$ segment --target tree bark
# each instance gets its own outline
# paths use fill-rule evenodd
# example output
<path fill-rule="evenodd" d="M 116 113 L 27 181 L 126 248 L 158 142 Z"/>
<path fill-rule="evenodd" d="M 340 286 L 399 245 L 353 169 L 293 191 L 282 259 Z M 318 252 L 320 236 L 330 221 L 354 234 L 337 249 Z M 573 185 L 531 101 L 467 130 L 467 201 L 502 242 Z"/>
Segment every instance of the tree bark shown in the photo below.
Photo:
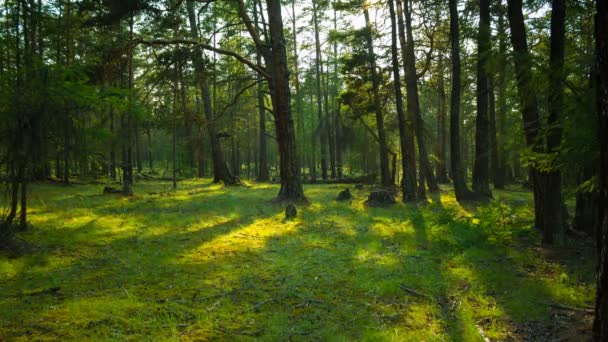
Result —
<path fill-rule="evenodd" d="M 505 185 L 507 172 L 506 165 L 505 137 L 506 133 L 506 71 L 507 59 L 506 57 L 507 51 L 504 14 L 505 10 L 501 0 L 500 0 L 497 7 L 498 11 L 498 23 L 497 21 L 498 37 L 497 72 L 496 77 L 496 110 L 495 114 L 496 128 L 496 138 L 495 142 L 496 148 L 496 171 L 493 178 L 493 184 L 496 189 L 503 189 Z"/>
<path fill-rule="evenodd" d="M 529 149 L 536 153 L 542 153 L 542 146 L 539 140 L 539 130 L 540 126 L 539 117 L 538 102 L 535 89 L 532 84 L 532 62 L 527 43 L 526 32 L 522 8 L 522 0 L 508 0 L 508 16 L 511 33 L 511 42 L 513 46 L 513 59 L 518 91 L 521 104 L 526 142 Z M 543 239 L 545 243 L 549 243 L 553 240 L 550 229 L 545 230 L 545 225 L 543 224 L 542 203 L 543 205 L 542 177 L 534 165 L 530 167 L 530 172 L 534 195 L 535 211 L 535 226 L 543 231 Z"/>
<path fill-rule="evenodd" d="M 268 22 L 270 37 L 270 45 L 272 53 L 268 55 L 267 66 L 269 66 L 271 78 L 269 82 L 269 86 L 275 115 L 275 124 L 280 160 L 280 168 L 281 186 L 278 196 L 278 200 L 289 201 L 306 201 L 301 181 L 299 163 L 297 155 L 294 124 L 291 109 L 289 78 L 289 73 L 283 28 L 280 0 L 267 0 Z"/>
<path fill-rule="evenodd" d="M 408 158 L 410 165 L 407 170 L 409 173 L 408 178 L 416 180 L 417 175 L 416 171 L 417 167 L 415 148 L 415 132 L 413 122 L 416 120 L 413 120 L 408 110 L 408 116 L 404 119 L 406 120 L 407 142 L 409 156 Z M 396 0 L 396 10 L 399 41 L 401 49 L 401 55 L 403 62 L 404 74 L 407 74 L 407 67 L 405 63 L 407 58 L 406 47 L 406 33 L 404 19 L 402 0 Z"/>
<path fill-rule="evenodd" d="M 420 172 L 424 173 L 424 178 L 428 186 L 430 191 L 438 191 L 439 189 L 429 160 L 424 134 L 424 124 L 420 110 L 418 90 L 418 77 L 416 69 L 413 34 L 412 27 L 411 11 L 408 0 L 404 0 L 404 6 L 405 22 L 407 38 L 406 53 L 404 63 L 406 71 L 405 76 L 407 99 L 407 109 L 410 116 L 414 122 L 415 133 L 418 144 L 419 159 L 420 165 Z M 419 184 L 419 187 L 424 187 L 424 184 Z"/>
<path fill-rule="evenodd" d="M 401 87 L 401 80 L 399 70 L 398 52 L 397 43 L 397 31 L 396 14 L 394 0 L 388 0 L 391 19 L 391 56 L 395 96 L 401 149 L 402 175 L 401 185 L 402 189 L 402 198 L 405 203 L 416 199 L 416 180 L 411 178 L 411 173 L 408 169 L 411 165 L 409 158 L 412 152 L 408 151 L 409 146 L 407 142 L 407 133 L 405 115 L 403 107 L 403 97 Z"/>
<path fill-rule="evenodd" d="M 258 161 L 258 169 L 257 182 L 265 182 L 269 181 L 269 174 L 266 129 L 266 118 L 264 98 L 262 79 L 262 75 L 258 75 L 257 82 L 258 80 L 257 89 L 257 96 L 259 116 L 259 138 Z M 256 53 L 256 62 L 258 65 L 262 65 L 262 51 L 258 46 Z M 254 3 L 254 17 L 256 28 L 259 23 L 259 19 L 256 5 Z"/>
<path fill-rule="evenodd" d="M 451 156 L 450 161 L 456 199 L 459 201 L 464 201 L 470 199 L 472 194 L 468 188 L 465 179 L 464 169 L 462 164 L 460 146 L 460 114 L 461 80 L 460 50 L 459 41 L 459 29 L 457 5 L 458 0 L 449 0 L 450 20 L 450 33 L 451 49 L 452 71 L 452 83 L 450 113 L 450 150 Z"/>
<path fill-rule="evenodd" d="M 549 116 L 547 122 L 546 153 L 550 156 L 558 157 L 562 136 L 562 111 L 564 95 L 565 72 L 564 67 L 565 26 L 565 0 L 552 0 L 551 29 L 550 64 L 549 77 Z M 546 237 L 545 242 L 563 245 L 565 237 L 565 225 L 563 221 L 563 210 L 564 206 L 562 195 L 561 172 L 556 165 L 543 173 L 544 183 L 544 199 L 542 212 L 544 216 L 543 221 L 545 227 L 544 231 L 550 232 Z"/>
<path fill-rule="evenodd" d="M 374 51 L 372 37 L 373 28 L 371 22 L 368 8 L 364 6 L 364 11 L 365 23 L 368 30 L 366 37 L 367 48 L 369 56 L 370 70 L 372 81 L 372 93 L 375 110 L 378 134 L 380 155 L 381 185 L 388 187 L 393 185 L 390 172 L 386 132 L 384 125 L 384 117 L 383 117 L 381 100 L 379 92 L 379 76 L 377 72 L 376 57 Z"/>
<path fill-rule="evenodd" d="M 489 184 L 490 144 L 490 127 L 488 111 L 489 105 L 489 98 L 488 94 L 489 84 L 489 80 L 487 71 L 490 52 L 490 42 L 491 36 L 490 25 L 489 0 L 479 0 L 480 14 L 478 37 L 477 81 L 477 110 L 476 121 L 475 144 L 475 156 L 473 174 L 473 189 L 477 195 L 487 197 L 492 196 Z"/>
<path fill-rule="evenodd" d="M 220 139 L 217 133 L 211 99 L 211 95 L 207 78 L 204 69 L 204 64 L 202 50 L 198 50 L 193 56 L 193 62 L 198 83 L 201 90 L 206 124 L 211 147 L 213 168 L 213 178 L 215 183 L 223 182 L 226 185 L 235 185 L 240 184 L 240 180 L 231 173 L 225 161 L 223 153 L 221 148 Z M 199 39 L 198 30 L 198 22 L 197 24 L 194 8 L 194 0 L 188 0 L 186 4 L 189 20 L 191 34 L 194 39 Z"/>
<path fill-rule="evenodd" d="M 445 90 L 444 68 L 443 57 L 443 51 L 440 51 L 439 56 L 438 68 L 439 72 L 438 89 L 438 144 L 438 158 L 439 160 L 436 174 L 438 183 L 449 183 L 449 179 L 447 171 L 447 134 L 446 130 L 447 102 Z"/>
<path fill-rule="evenodd" d="M 608 1 L 597 0 L 596 5 L 597 10 L 595 34 L 596 40 L 596 94 L 600 149 L 600 171 L 599 175 L 600 191 L 600 201 L 598 202 L 600 214 L 600 225 L 597 230 L 596 238 L 598 259 L 595 316 L 593 327 L 593 339 L 597 342 L 608 340 L 608 136 L 605 132 L 608 132 Z"/>
<path fill-rule="evenodd" d="M 318 129 L 317 129 L 320 142 L 321 155 L 320 153 L 321 161 L 321 173 L 323 181 L 328 179 L 328 144 L 326 131 L 327 127 L 326 121 L 327 115 L 323 115 L 321 76 L 322 72 L 322 59 L 320 43 L 318 19 L 318 4 L 316 0 L 312 0 L 313 10 L 313 19 L 315 42 L 315 50 L 316 58 L 315 62 L 316 84 L 316 93 L 318 124 Z"/>

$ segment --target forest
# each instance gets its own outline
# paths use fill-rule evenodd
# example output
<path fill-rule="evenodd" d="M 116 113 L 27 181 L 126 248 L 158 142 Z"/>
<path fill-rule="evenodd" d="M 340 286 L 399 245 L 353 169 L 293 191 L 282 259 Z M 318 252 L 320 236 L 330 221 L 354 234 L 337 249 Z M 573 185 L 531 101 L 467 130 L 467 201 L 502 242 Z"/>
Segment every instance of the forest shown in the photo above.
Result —
<path fill-rule="evenodd" d="M 252 341 L 608 341 L 608 0 L 1 0 L 0 11 L 0 341 Z"/>

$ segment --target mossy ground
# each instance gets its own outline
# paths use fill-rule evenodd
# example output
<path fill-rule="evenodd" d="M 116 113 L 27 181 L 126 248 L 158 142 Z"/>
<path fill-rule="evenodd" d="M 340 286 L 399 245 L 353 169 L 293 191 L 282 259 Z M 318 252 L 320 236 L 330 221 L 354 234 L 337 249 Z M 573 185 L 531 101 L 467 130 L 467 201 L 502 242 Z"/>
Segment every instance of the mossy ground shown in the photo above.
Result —
<path fill-rule="evenodd" d="M 19 235 L 30 248 L 20 256 L 0 255 L 0 340 L 285 340 L 472 341 L 483 340 L 482 334 L 493 340 L 518 340 L 533 336 L 548 338 L 562 333 L 564 324 L 584 319 L 585 314 L 577 310 L 556 311 L 552 304 L 583 308 L 594 302 L 592 247 L 578 244 L 552 251 L 540 247 L 538 234 L 530 228 L 531 194 L 515 188 L 494 193 L 499 202 L 460 207 L 447 187 L 424 204 L 398 204 L 390 208 L 366 208 L 363 203 L 370 189 L 351 190 L 355 198 L 350 204 L 333 200 L 344 186 L 332 185 L 305 186 L 310 205 L 300 208 L 297 220 L 284 221 L 284 206 L 271 201 L 278 189 L 276 185 L 225 188 L 205 180 L 181 182 L 176 193 L 166 183 L 146 182 L 135 185 L 135 198 L 101 195 L 101 185 L 64 186 L 44 184 L 32 186 L 30 218 L 33 228 Z"/>

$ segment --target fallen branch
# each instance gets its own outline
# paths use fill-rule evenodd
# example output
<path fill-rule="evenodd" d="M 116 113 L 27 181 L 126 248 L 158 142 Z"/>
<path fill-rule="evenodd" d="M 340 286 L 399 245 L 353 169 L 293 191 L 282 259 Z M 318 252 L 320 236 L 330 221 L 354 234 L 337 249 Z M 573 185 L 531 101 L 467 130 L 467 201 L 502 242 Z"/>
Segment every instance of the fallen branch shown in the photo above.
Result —
<path fill-rule="evenodd" d="M 224 292 L 217 294 L 199 298 L 195 298 L 197 297 L 197 293 L 194 294 L 192 298 L 192 301 L 203 301 L 216 298 L 227 296 L 232 294 L 236 292 L 235 290 L 231 290 L 233 291 Z"/>
<path fill-rule="evenodd" d="M 219 324 L 218 324 L 216 329 L 227 334 L 238 335 L 248 336 L 255 337 L 259 336 L 261 333 L 261 331 L 247 332 L 249 331 L 240 331 L 228 329 Z"/>
<path fill-rule="evenodd" d="M 583 308 L 569 306 L 555 303 L 543 302 L 542 304 L 548 305 L 550 307 L 557 309 L 572 311 L 583 312 L 588 314 L 592 314 L 596 313 L 594 308 L 586 307 L 581 307 Z"/>
<path fill-rule="evenodd" d="M 432 296 L 417 291 L 407 287 L 403 285 L 401 285 L 400 288 L 405 292 L 412 295 L 427 299 L 431 301 L 434 301 Z"/>

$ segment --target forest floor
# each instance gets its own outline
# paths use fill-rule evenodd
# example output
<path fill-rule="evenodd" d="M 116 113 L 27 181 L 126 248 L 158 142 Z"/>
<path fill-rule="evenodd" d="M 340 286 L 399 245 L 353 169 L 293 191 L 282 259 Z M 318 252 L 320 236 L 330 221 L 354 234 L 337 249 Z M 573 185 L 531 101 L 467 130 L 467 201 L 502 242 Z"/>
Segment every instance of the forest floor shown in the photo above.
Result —
<path fill-rule="evenodd" d="M 355 199 L 349 204 L 333 200 L 344 185 L 309 185 L 304 188 L 311 204 L 298 207 L 298 219 L 284 222 L 284 206 L 271 201 L 278 191 L 278 185 L 257 185 L 227 188 L 202 180 L 181 182 L 174 193 L 168 183 L 146 182 L 135 184 L 136 196 L 129 198 L 101 194 L 102 185 L 72 185 L 40 184 L 32 187 L 30 220 L 33 227 L 18 236 L 26 247 L 20 254 L 0 253 L 0 340 L 271 340 L 477 341 L 492 340 L 582 340 L 589 332 L 594 290 L 593 246 L 587 241 L 570 241 L 568 246 L 553 250 L 541 247 L 539 234 L 531 228 L 531 194 L 518 187 L 495 192 L 496 201 L 476 206 L 459 206 L 447 186 L 423 205 L 399 203 L 391 208 L 368 208 L 363 204 L 370 189 L 352 190 Z"/>

